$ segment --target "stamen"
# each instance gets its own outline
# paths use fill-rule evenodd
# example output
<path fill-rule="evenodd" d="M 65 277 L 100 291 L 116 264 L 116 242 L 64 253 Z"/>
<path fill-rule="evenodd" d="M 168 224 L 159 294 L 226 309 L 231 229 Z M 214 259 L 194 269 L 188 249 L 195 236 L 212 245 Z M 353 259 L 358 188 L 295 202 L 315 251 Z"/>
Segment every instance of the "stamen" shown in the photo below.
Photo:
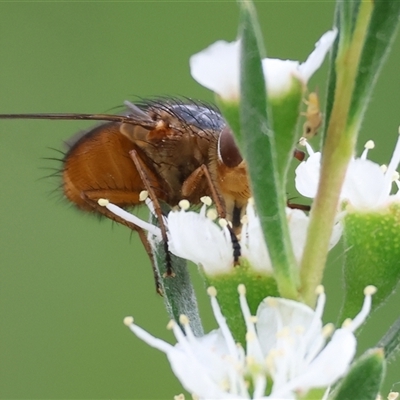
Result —
<path fill-rule="evenodd" d="M 108 202 L 105 207 L 114 214 L 127 221 L 132 223 L 141 228 L 149 232 L 159 240 L 162 238 L 161 233 L 161 229 L 141 219 L 117 206 L 113 204 Z"/>
<path fill-rule="evenodd" d="M 310 156 L 314 155 L 315 152 L 314 151 L 311 146 L 306 139 L 307 138 L 301 138 L 299 142 L 302 146 L 305 146 L 308 154 Z M 302 140 L 303 139 L 305 140 Z"/>
<path fill-rule="evenodd" d="M 392 176 L 392 182 L 395 182 L 399 180 L 400 176 L 400 174 L 396 171 L 395 171 Z"/>
<path fill-rule="evenodd" d="M 384 175 L 389 184 L 389 181 L 387 180 L 391 179 L 393 172 L 397 169 L 400 162 L 400 135 L 397 140 L 395 148 L 392 157 L 388 166 L 388 170 L 386 174 Z M 400 134 L 400 129 L 399 131 L 399 136 Z"/>
<path fill-rule="evenodd" d="M 383 164 L 380 166 L 380 170 L 384 173 L 386 173 L 387 169 L 387 165 Z"/>
<path fill-rule="evenodd" d="M 181 394 L 174 396 L 174 400 L 185 400 L 185 398 L 184 394 Z"/>
<path fill-rule="evenodd" d="M 263 398 L 267 385 L 267 381 L 265 375 L 259 373 L 255 379 L 253 379 L 254 387 L 254 389 L 252 398 L 256 399 Z"/>
<path fill-rule="evenodd" d="M 181 209 L 185 211 L 189 209 L 190 207 L 190 202 L 188 200 L 184 199 L 182 200 L 178 203 L 178 204 Z"/>
<path fill-rule="evenodd" d="M 390 392 L 388 396 L 388 400 L 397 400 L 399 397 L 400 393 L 398 392 Z"/>
<path fill-rule="evenodd" d="M 246 298 L 246 289 L 244 284 L 239 284 L 238 288 L 240 307 L 243 315 L 247 331 L 246 335 L 247 355 L 252 356 L 256 359 L 258 363 L 262 364 L 262 356 L 263 358 L 261 347 L 252 318 L 251 312 Z"/>
<path fill-rule="evenodd" d="M 364 150 L 360 158 L 364 160 L 367 159 L 368 151 L 374 148 L 375 147 L 375 143 L 371 140 L 368 140 L 364 146 Z"/>
<path fill-rule="evenodd" d="M 372 295 L 376 293 L 376 287 L 372 285 L 368 285 L 364 290 L 364 294 L 365 296 L 362 308 L 361 310 L 353 320 L 350 327 L 351 331 L 353 332 L 363 323 L 364 323 L 366 319 L 370 312 L 372 303 Z"/>
<path fill-rule="evenodd" d="M 299 145 L 304 146 L 306 145 L 307 139 L 305 137 L 301 137 L 299 140 Z"/>
<path fill-rule="evenodd" d="M 167 353 L 173 349 L 173 346 L 168 343 L 153 336 L 143 329 L 133 323 L 129 325 L 129 329 L 140 339 L 147 343 L 149 345 L 165 353 Z"/>
<path fill-rule="evenodd" d="M 217 291 L 215 287 L 211 286 L 207 288 L 207 292 L 210 297 L 211 304 L 215 320 L 217 321 L 219 327 L 228 347 L 229 353 L 234 360 L 239 361 L 237 348 L 234 339 L 226 322 L 226 320 L 222 313 L 217 300 L 216 299 Z"/>

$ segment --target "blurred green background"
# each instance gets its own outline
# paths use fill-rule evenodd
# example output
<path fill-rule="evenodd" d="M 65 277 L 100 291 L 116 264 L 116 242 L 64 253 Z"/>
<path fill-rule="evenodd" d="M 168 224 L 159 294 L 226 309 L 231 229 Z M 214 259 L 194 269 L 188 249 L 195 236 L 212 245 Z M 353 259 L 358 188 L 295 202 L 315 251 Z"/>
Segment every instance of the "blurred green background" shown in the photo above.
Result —
<path fill-rule="evenodd" d="M 168 320 L 161 298 L 156 295 L 149 262 L 137 238 L 126 229 L 81 213 L 68 205 L 57 188 L 58 181 L 47 177 L 60 164 L 45 157 L 60 157 L 54 149 L 62 149 L 62 142 L 91 123 L 48 121 L 0 121 L 0 244 L 0 398 L 44 398 L 153 399 L 170 398 L 183 390 L 171 372 L 164 355 L 146 346 L 128 331 L 121 322 L 124 316 L 133 315 L 139 324 L 157 336 L 173 341 L 171 333 L 164 328 Z M 238 9 L 235 1 L 215 2 L 194 2 L 64 2 L 0 3 L 0 113 L 69 112 L 91 113 L 104 112 L 135 96 L 180 95 L 212 102 L 212 94 L 195 83 L 189 74 L 188 57 L 218 39 L 233 40 L 236 36 Z M 334 3 L 330 2 L 258 2 L 257 6 L 269 57 L 305 60 L 320 35 L 332 26 Z M 400 42 L 398 38 L 379 81 L 362 129 L 359 152 L 367 139 L 375 139 L 377 147 L 370 156 L 380 163 L 388 162 L 395 141 L 400 120 L 400 95 L 399 86 Z M 374 344 L 399 313 L 400 296 L 394 295 L 388 305 L 375 314 L 361 336 L 360 351 Z M 325 281 L 328 298 L 326 321 L 335 321 L 341 297 L 340 282 L 340 257 L 345 250 L 339 246 L 331 255 Z M 212 329 L 214 325 L 200 279 L 192 268 L 206 329 Z M 400 362 L 390 364 L 385 390 L 400 380 Z M 326 66 L 310 81 L 310 88 L 323 93 Z"/>

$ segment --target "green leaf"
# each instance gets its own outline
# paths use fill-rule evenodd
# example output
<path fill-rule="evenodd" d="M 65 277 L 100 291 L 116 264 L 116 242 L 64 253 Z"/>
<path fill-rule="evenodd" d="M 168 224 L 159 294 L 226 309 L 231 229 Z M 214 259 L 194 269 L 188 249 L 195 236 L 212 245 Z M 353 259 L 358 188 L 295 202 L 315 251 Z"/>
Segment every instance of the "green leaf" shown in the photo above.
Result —
<path fill-rule="evenodd" d="M 355 125 L 359 126 L 373 91 L 378 76 L 390 50 L 395 37 L 400 19 L 400 1 L 375 0 L 373 3 L 373 10 L 362 52 L 351 105 L 349 125 Z"/>
<path fill-rule="evenodd" d="M 179 324 L 179 317 L 183 314 L 189 318 L 190 325 L 195 335 L 199 337 L 204 335 L 204 333 L 198 309 L 196 296 L 191 282 L 186 260 L 169 253 L 171 260 L 171 264 L 174 276 L 166 276 L 167 269 L 166 262 L 167 259 L 164 246 L 164 242 L 153 243 L 153 254 L 156 271 L 163 294 L 164 301 L 168 314 L 173 320 Z M 156 219 L 152 214 L 151 219 L 151 223 L 158 224 Z"/>
<path fill-rule="evenodd" d="M 328 399 L 341 400 L 375 400 L 379 392 L 385 373 L 386 365 L 382 349 L 373 349 L 365 353 L 352 365 L 350 370 L 337 389 L 332 394 Z"/>
<path fill-rule="evenodd" d="M 400 349 L 400 317 L 395 322 L 389 329 L 385 335 L 381 338 L 376 347 L 380 347 L 384 349 L 385 355 L 386 360 L 389 361 L 395 358 L 398 353 Z"/>
<path fill-rule="evenodd" d="M 276 154 L 278 173 L 283 187 L 286 187 L 286 181 L 288 169 L 293 159 L 293 151 L 299 139 L 297 124 L 299 119 L 301 106 L 303 98 L 303 85 L 298 79 L 292 79 L 292 85 L 290 91 L 279 97 L 275 96 L 269 99 L 270 112 L 276 145 Z"/>
<path fill-rule="evenodd" d="M 261 60 L 262 46 L 258 28 L 258 23 L 252 3 L 248 1 L 242 1 L 241 6 L 240 36 L 242 45 L 241 64 L 241 89 L 240 118 L 241 130 L 244 141 L 244 148 L 241 149 L 247 162 L 256 206 L 266 240 L 280 293 L 284 297 L 295 299 L 297 295 L 296 285 L 298 281 L 296 265 L 290 240 L 285 211 L 285 192 L 278 170 L 277 155 L 274 132 L 273 133 L 267 113 L 267 98 Z"/>
<path fill-rule="evenodd" d="M 344 266 L 344 283 L 345 289 L 344 304 L 341 311 L 340 322 L 349 317 L 353 318 L 359 311 L 362 305 L 364 297 L 363 290 L 368 285 L 373 285 L 377 287 L 377 292 L 373 298 L 373 311 L 381 305 L 395 289 L 400 279 L 400 204 L 393 203 L 389 208 L 379 212 L 349 212 L 344 219 L 344 242 L 346 247 Z"/>
<path fill-rule="evenodd" d="M 328 79 L 327 86 L 327 91 L 325 105 L 325 109 L 323 113 L 324 117 L 323 131 L 321 133 L 321 144 L 323 145 L 325 138 L 326 131 L 330 118 L 334 102 L 336 83 L 336 60 L 338 51 L 339 39 L 342 34 L 341 24 L 340 17 L 340 8 L 343 2 L 337 0 L 336 5 L 334 22 L 334 26 L 338 28 L 338 34 L 330 52 L 329 63 Z"/>

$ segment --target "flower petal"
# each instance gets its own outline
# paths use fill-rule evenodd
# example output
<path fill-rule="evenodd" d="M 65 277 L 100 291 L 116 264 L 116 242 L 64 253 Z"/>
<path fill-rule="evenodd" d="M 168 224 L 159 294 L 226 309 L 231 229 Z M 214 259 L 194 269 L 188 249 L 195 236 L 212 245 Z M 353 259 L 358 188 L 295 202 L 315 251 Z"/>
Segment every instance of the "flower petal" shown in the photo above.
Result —
<path fill-rule="evenodd" d="M 309 56 L 306 61 L 299 66 L 299 72 L 303 78 L 306 83 L 318 68 L 319 69 L 324 60 L 326 55 L 331 48 L 336 38 L 338 32 L 337 28 L 335 28 L 327 32 L 323 35 L 315 45 L 315 49 Z"/>
<path fill-rule="evenodd" d="M 204 50 L 194 55 L 190 59 L 191 76 L 199 83 L 205 87 L 213 91 L 223 98 L 230 100 L 236 100 L 239 98 L 240 66 L 240 41 L 231 42 L 221 41 L 216 42 L 208 47 Z"/>
<path fill-rule="evenodd" d="M 229 271 L 233 264 L 233 250 L 230 236 L 226 234 L 225 230 L 219 227 L 213 222 L 204 216 L 195 212 L 186 212 L 182 210 L 177 212 L 170 212 L 168 216 L 168 225 L 169 247 L 171 252 L 178 256 L 192 261 L 197 264 L 201 264 L 204 269 L 206 274 L 217 274 Z"/>

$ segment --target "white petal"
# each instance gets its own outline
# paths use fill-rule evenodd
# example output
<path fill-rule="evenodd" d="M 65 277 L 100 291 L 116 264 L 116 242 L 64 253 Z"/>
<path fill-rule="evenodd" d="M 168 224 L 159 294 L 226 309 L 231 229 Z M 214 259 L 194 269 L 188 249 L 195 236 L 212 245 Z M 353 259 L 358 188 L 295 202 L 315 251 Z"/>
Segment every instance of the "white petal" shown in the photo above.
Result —
<path fill-rule="evenodd" d="M 295 171 L 296 176 L 295 181 L 296 188 L 299 193 L 306 197 L 313 198 L 316 196 L 320 175 L 320 167 L 321 153 L 317 152 L 309 156 L 307 160 L 299 164 Z"/>
<path fill-rule="evenodd" d="M 190 60 L 191 75 L 196 81 L 205 87 L 213 91 L 225 99 L 232 100 L 236 100 L 239 98 L 240 72 L 240 41 L 231 42 L 231 43 L 222 40 L 214 43 L 204 50 L 192 56 Z"/>
<path fill-rule="evenodd" d="M 309 327 L 314 319 L 314 310 L 304 304 L 292 300 L 277 298 L 272 298 L 268 297 L 259 305 L 257 312 L 257 321 L 256 326 L 260 339 L 263 352 L 265 356 L 269 353 L 272 348 L 276 346 L 277 338 L 277 332 L 281 331 L 283 327 L 296 328 L 300 326 L 305 327 Z M 322 323 L 321 320 L 314 328 L 311 336 L 315 339 L 316 335 L 320 334 Z"/>
<path fill-rule="evenodd" d="M 307 236 L 307 231 L 309 222 L 309 218 L 302 210 L 286 208 L 286 212 L 288 220 L 289 227 L 289 231 L 293 248 L 294 254 L 297 261 L 300 262 L 303 254 L 305 243 Z"/>
<path fill-rule="evenodd" d="M 319 69 L 324 60 L 326 55 L 331 48 L 336 38 L 338 32 L 336 28 L 332 30 L 325 33 L 316 44 L 313 52 L 309 56 L 305 62 L 299 66 L 299 72 L 306 83 L 318 68 Z"/>
<path fill-rule="evenodd" d="M 316 358 L 312 361 L 303 374 L 301 374 L 289 382 L 286 389 L 297 390 L 304 392 L 312 388 L 322 388 L 330 386 L 340 378 L 345 375 L 354 356 L 356 351 L 356 340 L 352 332 L 347 329 L 337 329 L 333 335 L 331 340 Z"/>
<path fill-rule="evenodd" d="M 255 271 L 263 272 L 269 274 L 273 272 L 272 265 L 264 238 L 259 219 L 255 212 L 253 202 L 249 202 L 246 208 L 247 222 L 243 225 L 240 242 L 242 254 L 249 262 Z"/>
<path fill-rule="evenodd" d="M 201 264 L 207 274 L 216 274 L 225 272 L 229 272 L 233 264 L 233 250 L 231 240 L 226 234 L 224 230 L 217 226 L 214 222 L 195 212 L 190 212 L 181 211 L 177 212 L 170 212 L 168 216 L 169 246 L 171 252 L 178 256 L 192 261 L 197 264 Z"/>
<path fill-rule="evenodd" d="M 369 160 L 357 159 L 351 161 L 344 182 L 340 199 L 349 201 L 354 208 L 371 208 L 380 206 L 388 198 L 390 187 L 388 191 L 385 180 L 385 176 L 378 164 L 375 163 Z"/>
<path fill-rule="evenodd" d="M 262 60 L 262 65 L 267 86 L 268 94 L 272 96 L 281 94 L 287 92 L 291 87 L 293 78 L 301 79 L 298 71 L 299 63 L 298 61 L 275 59 L 267 58 Z"/>

